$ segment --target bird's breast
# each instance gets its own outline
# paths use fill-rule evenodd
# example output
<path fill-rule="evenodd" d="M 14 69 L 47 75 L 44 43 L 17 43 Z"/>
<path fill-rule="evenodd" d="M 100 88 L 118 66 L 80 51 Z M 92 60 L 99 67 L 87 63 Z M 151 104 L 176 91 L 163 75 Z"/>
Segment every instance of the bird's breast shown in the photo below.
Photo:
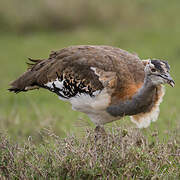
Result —
<path fill-rule="evenodd" d="M 95 124 L 103 124 L 114 121 L 116 117 L 111 116 L 106 110 L 109 105 L 111 101 L 111 95 L 109 94 L 107 89 L 105 88 L 101 90 L 93 90 L 90 86 L 86 86 L 82 81 L 73 80 L 64 78 L 62 77 L 58 77 L 60 78 L 57 78 L 53 81 L 46 83 L 44 86 L 51 91 L 57 94 L 61 100 L 69 101 L 72 105 L 72 109 L 75 110 L 82 112 L 87 114 Z"/>
<path fill-rule="evenodd" d="M 114 117 L 107 112 L 106 110 L 110 103 L 111 99 L 110 95 L 108 94 L 106 89 L 101 90 L 103 91 L 97 91 L 95 95 L 93 97 L 88 95 L 89 94 L 82 94 L 69 99 L 70 103 L 71 101 L 72 107 L 73 109 L 87 114 L 90 118 L 96 125 L 100 125 L 111 122 L 115 120 L 120 119 L 120 117 Z"/>

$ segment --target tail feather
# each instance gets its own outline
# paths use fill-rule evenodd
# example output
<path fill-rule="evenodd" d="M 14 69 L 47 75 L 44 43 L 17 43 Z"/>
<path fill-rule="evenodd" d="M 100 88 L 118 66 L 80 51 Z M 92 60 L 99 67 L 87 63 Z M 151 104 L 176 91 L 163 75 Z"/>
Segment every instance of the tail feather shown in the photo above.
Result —
<path fill-rule="evenodd" d="M 10 92 L 13 92 L 17 94 L 18 93 L 22 91 L 24 91 L 14 87 L 12 87 L 8 89 Z"/>
<path fill-rule="evenodd" d="M 37 59 L 37 60 L 29 58 L 27 59 L 30 61 L 25 63 L 28 65 L 28 69 L 33 69 L 33 67 L 34 67 L 43 60 Z"/>
<path fill-rule="evenodd" d="M 28 58 L 30 62 L 27 62 L 28 66 L 28 70 L 19 77 L 19 78 L 12 82 L 10 84 L 11 87 L 8 90 L 11 92 L 18 93 L 24 91 L 32 90 L 33 89 L 37 89 L 38 87 L 36 75 L 37 71 L 43 66 L 40 65 L 43 60 L 36 60 L 29 58 Z"/>
<path fill-rule="evenodd" d="M 11 83 L 10 84 L 11 87 L 8 90 L 11 92 L 18 93 L 22 91 L 26 91 L 29 89 L 26 87 L 31 87 L 36 85 L 37 84 L 36 82 L 35 73 L 33 71 L 29 70 L 23 74 L 17 79 Z"/>

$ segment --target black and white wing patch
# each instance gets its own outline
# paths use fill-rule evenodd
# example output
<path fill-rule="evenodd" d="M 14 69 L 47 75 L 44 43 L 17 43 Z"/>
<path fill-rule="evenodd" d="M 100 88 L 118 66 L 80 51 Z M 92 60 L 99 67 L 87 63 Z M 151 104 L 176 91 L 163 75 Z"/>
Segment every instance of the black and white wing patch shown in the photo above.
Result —
<path fill-rule="evenodd" d="M 44 87 L 57 94 L 60 98 L 61 99 L 66 100 L 71 98 L 77 96 L 84 94 L 88 95 L 92 97 L 96 95 L 101 91 L 99 90 L 93 90 L 90 85 L 86 85 L 83 80 L 78 80 L 74 79 L 71 77 L 68 78 L 62 75 L 59 77 L 58 77 L 53 81 L 47 82 L 49 83 L 44 84 Z"/>

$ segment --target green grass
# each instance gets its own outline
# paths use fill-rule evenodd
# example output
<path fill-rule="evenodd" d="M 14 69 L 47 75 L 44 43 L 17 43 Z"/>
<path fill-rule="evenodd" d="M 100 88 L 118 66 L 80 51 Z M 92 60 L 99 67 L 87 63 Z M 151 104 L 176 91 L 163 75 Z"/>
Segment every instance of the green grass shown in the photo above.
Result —
<path fill-rule="evenodd" d="M 164 137 L 164 132 L 168 129 L 173 129 L 179 120 L 180 101 L 178 96 L 180 87 L 180 76 L 179 67 L 180 63 L 178 59 L 179 54 L 178 43 L 180 40 L 176 29 L 172 30 L 170 36 L 169 29 L 163 30 L 165 31 L 150 29 L 132 29 L 131 31 L 121 30 L 116 28 L 103 30 L 102 29 L 88 28 L 81 28 L 81 29 L 71 32 L 48 33 L 42 32 L 25 35 L 9 34 L 0 34 L 0 43 L 1 51 L 0 56 L 1 68 L 0 72 L 1 80 L 0 86 L 1 90 L 0 99 L 0 129 L 7 132 L 9 134 L 15 139 L 23 139 L 29 136 L 37 136 L 37 142 L 38 140 L 38 131 L 46 127 L 50 128 L 59 135 L 64 136 L 69 132 L 77 134 L 81 134 L 83 128 L 92 123 L 88 119 L 86 115 L 72 110 L 70 104 L 60 101 L 57 96 L 45 90 L 37 90 L 26 93 L 21 93 L 16 95 L 8 92 L 7 90 L 9 82 L 13 80 L 26 70 L 27 57 L 38 58 L 47 58 L 51 50 L 55 50 L 72 45 L 83 44 L 103 44 L 115 46 L 125 49 L 131 52 L 137 52 L 141 58 L 160 58 L 167 59 L 171 67 L 171 74 L 176 83 L 175 89 L 167 86 L 163 103 L 161 105 L 161 110 L 159 118 L 157 122 L 151 124 L 150 129 L 157 129 Z M 128 117 L 115 123 L 106 126 L 108 126 L 125 124 L 128 123 L 133 126 Z M 78 119 L 83 119 L 82 121 Z"/>

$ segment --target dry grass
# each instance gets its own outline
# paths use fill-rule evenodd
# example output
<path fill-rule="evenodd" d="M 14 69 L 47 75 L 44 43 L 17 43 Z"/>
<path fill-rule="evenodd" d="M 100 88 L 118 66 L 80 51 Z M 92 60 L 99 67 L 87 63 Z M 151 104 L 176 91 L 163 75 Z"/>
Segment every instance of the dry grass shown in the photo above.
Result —
<path fill-rule="evenodd" d="M 0 177 L 6 179 L 50 179 L 54 178 L 67 179 L 131 179 L 129 178 L 139 179 L 180 178 L 180 136 L 179 131 L 171 133 L 171 138 L 167 143 L 159 142 L 157 133 L 152 133 L 152 139 L 151 141 L 144 137 L 138 129 L 115 129 L 109 131 L 107 137 L 100 137 L 97 141 L 92 130 L 87 130 L 86 134 L 83 138 L 79 138 L 72 136 L 62 139 L 57 136 L 47 129 L 41 133 L 42 140 L 41 144 L 34 144 L 33 139 L 29 138 L 23 145 L 19 145 L 12 142 L 8 137 L 1 135 L 0 140 Z"/>

